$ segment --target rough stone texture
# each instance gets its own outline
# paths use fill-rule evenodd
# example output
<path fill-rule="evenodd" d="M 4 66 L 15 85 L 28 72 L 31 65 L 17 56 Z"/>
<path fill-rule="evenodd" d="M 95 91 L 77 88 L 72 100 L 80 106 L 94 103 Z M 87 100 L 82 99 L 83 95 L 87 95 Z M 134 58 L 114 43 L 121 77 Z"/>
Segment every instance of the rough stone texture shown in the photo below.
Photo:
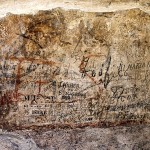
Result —
<path fill-rule="evenodd" d="M 1 124 L 24 126 L 39 125 L 55 125 L 62 126 L 66 125 L 73 126 L 83 126 L 87 125 L 102 126 L 117 125 L 125 123 L 149 123 L 149 99 L 150 95 L 149 86 L 150 57 L 149 53 L 150 47 L 150 17 L 148 13 L 144 12 L 139 9 L 135 9 L 108 13 L 92 13 L 73 10 L 67 11 L 60 9 L 55 9 L 51 11 L 41 11 L 34 15 L 10 15 L 0 20 L 0 26 L 1 71 L 1 89 L 0 110 Z"/>
<path fill-rule="evenodd" d="M 2 150 L 149 150 L 150 146 L 150 127 L 148 126 L 133 126 L 135 127 L 128 126 L 130 127 L 100 128 L 95 128 L 73 129 L 67 129 L 63 130 L 58 129 L 45 131 L 39 130 L 35 131 L 31 130 L 17 131 L 13 132 L 7 132 L 0 134 L 0 143 Z M 34 140 L 35 142 L 32 141 Z"/>
<path fill-rule="evenodd" d="M 37 146 L 35 142 L 31 139 L 30 138 L 26 139 L 26 138 L 20 135 L 15 133 L 1 132 L 0 133 L 0 149 L 3 150 L 40 150 Z"/>

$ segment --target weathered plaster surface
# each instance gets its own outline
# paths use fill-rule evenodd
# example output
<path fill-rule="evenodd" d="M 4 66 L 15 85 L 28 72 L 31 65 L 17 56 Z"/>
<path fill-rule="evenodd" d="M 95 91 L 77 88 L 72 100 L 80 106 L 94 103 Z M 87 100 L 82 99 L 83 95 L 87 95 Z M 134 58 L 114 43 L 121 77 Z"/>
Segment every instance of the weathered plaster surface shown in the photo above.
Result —
<path fill-rule="evenodd" d="M 0 125 L 1 129 L 0 136 L 0 149 L 7 150 L 17 149 L 22 150 L 55 150 L 59 149 L 70 150 L 106 150 L 110 149 L 119 150 L 148 150 L 150 146 L 149 144 L 150 100 L 150 53 L 150 7 L 149 0 L 70 0 L 8 0 L 10 1 L 1 0 L 0 3 L 0 105 Z"/>
<path fill-rule="evenodd" d="M 100 13 L 102 12 L 85 12 L 74 10 L 53 9 L 52 11 L 41 11 L 34 15 L 9 15 L 1 20 L 1 46 L 1 110 L 1 123 L 6 122 L 20 126 L 40 125 L 77 126 L 89 125 L 102 126 L 116 125 L 123 124 L 127 122 L 132 123 L 149 123 L 149 99 L 150 95 L 149 88 L 149 82 L 150 60 L 149 56 L 150 38 L 150 18 L 149 14 L 139 9 L 134 9 L 122 11 Z"/>

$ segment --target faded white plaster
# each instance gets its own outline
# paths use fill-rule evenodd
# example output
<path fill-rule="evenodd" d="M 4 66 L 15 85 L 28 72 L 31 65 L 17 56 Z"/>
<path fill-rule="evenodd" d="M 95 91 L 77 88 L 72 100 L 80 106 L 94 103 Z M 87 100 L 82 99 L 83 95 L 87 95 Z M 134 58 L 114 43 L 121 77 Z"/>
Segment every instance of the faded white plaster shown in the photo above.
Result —
<path fill-rule="evenodd" d="M 104 3 L 98 2 L 94 0 L 72 0 L 8 0 L 10 1 L 2 0 L 0 2 L 0 17 L 4 17 L 7 13 L 20 14 L 34 14 L 39 10 L 47 10 L 55 8 L 60 7 L 66 10 L 71 9 L 80 9 L 81 11 L 92 12 L 112 12 L 120 10 L 125 10 L 135 8 L 139 8 L 147 12 L 150 12 L 150 9 L 146 8 L 145 8 L 138 3 L 133 2 L 123 3 L 110 3 L 106 2 Z"/>

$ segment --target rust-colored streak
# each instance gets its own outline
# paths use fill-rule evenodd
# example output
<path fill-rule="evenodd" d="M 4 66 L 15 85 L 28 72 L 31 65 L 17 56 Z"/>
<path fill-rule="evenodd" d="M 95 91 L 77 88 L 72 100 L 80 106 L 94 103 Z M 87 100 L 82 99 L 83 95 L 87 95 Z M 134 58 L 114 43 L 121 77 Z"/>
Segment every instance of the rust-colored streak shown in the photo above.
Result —
<path fill-rule="evenodd" d="M 26 61 L 35 62 L 41 64 L 46 64 L 52 66 L 56 64 L 54 61 L 50 61 L 41 59 L 29 58 L 18 58 L 14 57 L 10 57 L 6 59 L 9 60 L 13 60 L 21 62 Z"/>
<path fill-rule="evenodd" d="M 16 99 L 18 98 L 18 93 L 20 81 L 20 72 L 21 64 L 23 60 L 19 60 L 18 68 L 17 69 L 16 82 L 15 87 Z"/>
<path fill-rule="evenodd" d="M 20 126 L 15 125 L 13 126 L 14 125 L 9 126 L 9 124 L 7 122 L 1 123 L 0 124 L 1 125 L 3 126 L 3 129 L 12 130 L 10 131 L 17 130 L 21 130 L 28 129 L 32 130 L 31 129 L 35 131 L 47 131 L 51 129 L 68 129 L 83 128 L 87 127 L 98 128 L 106 128 L 120 126 L 125 126 L 142 125 L 148 125 L 148 122 L 144 121 L 128 120 L 129 121 L 124 121 L 112 122 L 106 121 L 92 122 L 76 124 L 72 123 L 57 124 L 53 124 L 41 125 L 40 124 L 27 126 L 20 125 Z"/>
<path fill-rule="evenodd" d="M 56 64 L 55 62 L 51 61 L 44 60 L 40 59 L 28 58 L 22 58 L 10 57 L 5 60 L 8 60 L 19 61 L 17 68 L 16 79 L 15 90 L 13 94 L 14 96 L 12 97 L 16 100 L 14 101 L 18 101 L 18 97 L 21 95 L 18 93 L 20 83 L 21 81 L 20 82 L 21 78 L 20 80 L 21 76 L 21 66 L 23 62 L 23 61 L 27 61 L 34 62 L 41 64 L 46 64 L 51 66 Z M 41 90 L 41 85 L 49 82 L 43 81 L 43 83 L 40 79 L 40 81 L 36 81 L 34 82 L 39 84 L 39 95 Z"/>

